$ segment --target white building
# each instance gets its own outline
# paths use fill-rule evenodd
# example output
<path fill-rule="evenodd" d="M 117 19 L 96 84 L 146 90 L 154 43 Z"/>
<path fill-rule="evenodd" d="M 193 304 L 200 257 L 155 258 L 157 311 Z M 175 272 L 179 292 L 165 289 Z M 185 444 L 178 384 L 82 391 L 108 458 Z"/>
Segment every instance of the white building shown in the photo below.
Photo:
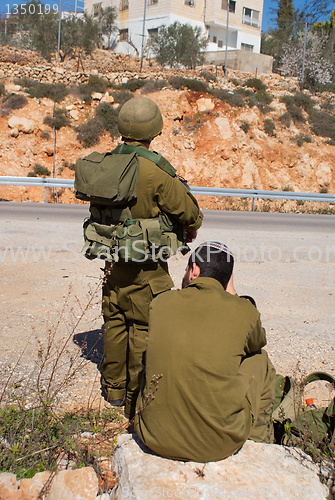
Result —
<path fill-rule="evenodd" d="M 98 16 L 101 7 L 105 8 L 110 6 L 116 8 L 117 16 L 116 23 L 120 32 L 111 36 L 112 46 L 115 52 L 141 55 L 143 42 L 144 52 L 148 57 L 146 46 L 149 37 L 155 35 L 161 26 L 168 26 L 176 21 L 200 27 L 202 31 L 209 41 L 207 49 L 209 52 L 218 51 L 225 51 L 227 39 L 228 50 L 245 50 L 260 54 L 262 12 L 263 8 L 263 0 L 128 0 L 85 0 L 85 11 L 94 17 Z M 227 10 L 229 2 L 228 29 L 228 38 L 227 35 Z M 144 10 L 145 14 L 144 37 L 143 36 L 143 28 Z"/>

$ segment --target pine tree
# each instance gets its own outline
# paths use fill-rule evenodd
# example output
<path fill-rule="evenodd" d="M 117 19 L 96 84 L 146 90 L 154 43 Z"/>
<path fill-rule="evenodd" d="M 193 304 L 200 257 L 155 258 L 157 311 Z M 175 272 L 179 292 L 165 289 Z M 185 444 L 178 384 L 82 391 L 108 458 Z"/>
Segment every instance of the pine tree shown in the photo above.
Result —
<path fill-rule="evenodd" d="M 277 17 L 276 21 L 279 30 L 285 31 L 292 32 L 294 23 L 294 15 L 293 0 L 279 0 L 278 2 Z"/>

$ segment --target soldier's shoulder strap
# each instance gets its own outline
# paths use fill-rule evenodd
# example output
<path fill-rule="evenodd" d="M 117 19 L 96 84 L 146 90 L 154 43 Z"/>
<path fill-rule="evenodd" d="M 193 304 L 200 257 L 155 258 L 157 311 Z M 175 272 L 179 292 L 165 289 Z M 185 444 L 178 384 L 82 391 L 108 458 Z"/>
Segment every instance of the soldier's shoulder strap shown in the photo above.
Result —
<path fill-rule="evenodd" d="M 116 147 L 112 152 L 114 154 L 128 154 L 136 152 L 138 156 L 143 157 L 151 161 L 157 165 L 161 169 L 170 175 L 170 176 L 175 177 L 176 175 L 176 169 L 169 163 L 167 159 L 155 152 L 147 150 L 147 149 L 142 147 L 129 145 L 130 144 L 123 144 Z"/>

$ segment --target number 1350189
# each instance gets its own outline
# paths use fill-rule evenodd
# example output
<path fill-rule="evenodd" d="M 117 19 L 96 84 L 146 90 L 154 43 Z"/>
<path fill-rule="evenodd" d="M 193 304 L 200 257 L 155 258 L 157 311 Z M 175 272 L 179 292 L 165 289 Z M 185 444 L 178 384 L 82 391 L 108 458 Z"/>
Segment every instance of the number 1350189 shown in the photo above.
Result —
<path fill-rule="evenodd" d="M 7 15 L 16 15 L 20 14 L 22 15 L 29 14 L 33 15 L 34 14 L 47 14 L 52 11 L 54 12 L 58 12 L 58 4 L 51 5 L 47 4 L 38 4 L 30 3 L 29 5 L 25 4 L 13 4 L 12 10 L 10 12 L 10 5 L 6 3 L 7 11 Z"/>

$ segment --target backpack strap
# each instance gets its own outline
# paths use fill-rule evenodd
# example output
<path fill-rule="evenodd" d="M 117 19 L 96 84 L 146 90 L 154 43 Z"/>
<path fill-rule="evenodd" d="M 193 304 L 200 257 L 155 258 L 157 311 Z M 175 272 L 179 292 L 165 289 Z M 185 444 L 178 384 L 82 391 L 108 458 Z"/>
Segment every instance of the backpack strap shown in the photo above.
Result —
<path fill-rule="evenodd" d="M 176 177 L 176 169 L 162 156 L 155 152 L 147 150 L 146 148 L 138 146 L 134 146 L 127 144 L 123 143 L 115 148 L 112 152 L 112 154 L 130 154 L 136 152 L 138 156 L 143 157 L 151 161 L 157 165 L 161 169 L 167 173 L 172 177 Z"/>
<path fill-rule="evenodd" d="M 317 371 L 311 373 L 303 379 L 302 384 L 304 387 L 310 383 L 317 381 L 326 381 L 330 383 L 335 387 L 335 378 L 331 375 L 325 372 Z"/>

